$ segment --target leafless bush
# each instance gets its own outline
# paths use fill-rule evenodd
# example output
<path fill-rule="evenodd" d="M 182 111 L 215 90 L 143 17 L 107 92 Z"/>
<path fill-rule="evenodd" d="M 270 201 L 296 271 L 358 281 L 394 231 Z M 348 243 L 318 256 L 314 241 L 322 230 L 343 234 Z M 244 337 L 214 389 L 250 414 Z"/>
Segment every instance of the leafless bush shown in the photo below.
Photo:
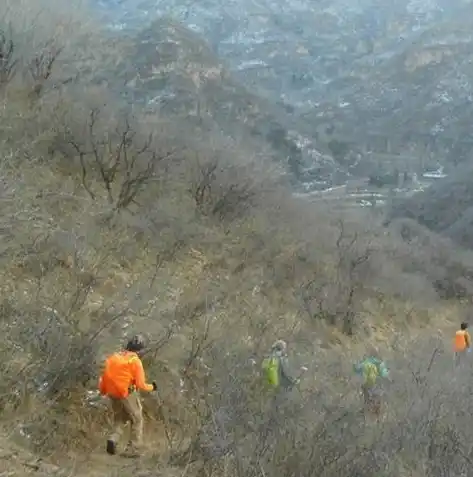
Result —
<path fill-rule="evenodd" d="M 103 310 L 89 329 L 85 330 L 81 327 L 82 304 L 71 303 L 65 310 L 62 306 L 57 309 L 43 305 L 42 293 L 39 289 L 34 303 L 19 302 L 12 305 L 4 301 L 1 329 L 4 338 L 0 347 L 0 352 L 5 365 L 0 394 L 0 406 L 3 412 L 9 412 L 12 418 L 16 415 L 22 415 L 22 432 L 29 437 L 29 443 L 41 452 L 67 447 L 84 426 L 88 427 L 87 417 L 92 411 L 84 408 L 85 391 L 96 383 L 99 352 L 103 333 L 123 316 L 124 311 Z M 76 405 L 81 408 L 79 421 L 72 427 L 71 423 L 78 417 L 75 411 Z M 72 301 L 76 298 L 71 296 Z"/>
<path fill-rule="evenodd" d="M 380 422 L 363 413 L 361 398 L 357 396 L 360 383 L 354 377 L 339 387 L 329 376 L 351 373 L 351 364 L 321 362 L 318 368 L 324 383 L 318 390 L 294 390 L 278 401 L 261 392 L 261 376 L 256 372 L 245 354 L 233 348 L 210 347 L 202 359 L 211 370 L 208 379 L 202 382 L 198 409 L 201 420 L 199 429 L 186 451 L 174 455 L 173 462 L 181 466 L 199 465 L 199 475 L 220 475 L 224 471 L 231 475 L 254 477 L 258 475 L 308 475 L 320 477 L 386 476 L 395 477 L 406 471 L 414 473 L 427 469 L 428 475 L 464 475 L 468 470 L 473 449 L 470 443 L 471 430 L 464 416 L 470 412 L 468 396 L 471 390 L 471 370 L 468 366 L 453 376 L 451 354 L 437 347 L 442 343 L 434 340 L 412 343 L 404 356 L 385 356 L 392 373 L 391 382 L 384 384 L 384 414 Z M 327 374 L 324 374 L 323 365 L 327 365 Z"/>
<path fill-rule="evenodd" d="M 144 186 L 153 180 L 158 164 L 170 156 L 171 152 L 159 153 L 153 143 L 153 136 L 150 135 L 139 145 L 137 134 L 126 117 L 122 127 L 118 126 L 115 131 L 102 133 L 98 123 L 100 111 L 94 108 L 90 113 L 86 126 L 85 139 L 82 139 L 69 128 L 65 132 L 65 141 L 73 148 L 77 155 L 80 163 L 82 178 L 82 185 L 92 199 L 97 199 L 92 184 L 98 180 L 106 193 L 107 200 L 114 210 L 118 210 L 126 208 L 136 201 L 137 196 Z M 96 174 L 93 179 L 89 179 L 90 171 Z"/>
<path fill-rule="evenodd" d="M 64 48 L 56 46 L 54 41 L 49 41 L 33 58 L 30 62 L 28 69 L 30 75 L 33 81 L 33 94 L 37 97 L 39 97 L 43 91 L 47 81 L 49 80 L 52 74 L 54 66 L 63 49 Z"/>
<path fill-rule="evenodd" d="M 308 280 L 301 285 L 298 294 L 304 309 L 311 318 L 316 317 L 328 320 L 334 326 L 341 322 L 343 332 L 350 336 L 354 334 L 356 323 L 356 317 L 357 295 L 362 289 L 370 270 L 369 263 L 374 251 L 371 242 L 370 233 L 351 230 L 341 218 L 336 224 L 337 229 L 334 246 L 333 263 L 334 273 L 320 276 L 318 272 L 315 277 Z"/>
<path fill-rule="evenodd" d="M 203 161 L 197 160 L 191 183 L 190 191 L 196 207 L 201 213 L 218 218 L 220 220 L 233 220 L 243 217 L 254 204 L 258 193 L 258 188 L 261 187 L 247 169 L 226 163 L 221 159 L 216 157 Z"/>
<path fill-rule="evenodd" d="M 6 86 L 11 80 L 14 76 L 16 72 L 17 60 L 14 56 L 15 50 L 15 46 L 12 37 L 11 32 L 7 35 L 4 31 L 0 30 L 0 90 Z"/>
<path fill-rule="evenodd" d="M 464 298 L 471 295 L 473 291 L 471 280 L 473 276 L 473 256 L 471 251 L 459 248 L 450 239 L 437 235 L 418 223 L 408 219 L 397 219 L 392 222 L 390 229 L 395 235 L 395 250 L 390 255 L 401 265 L 404 272 L 412 274 L 420 274 L 430 281 L 438 296 L 443 299 Z"/>
<path fill-rule="evenodd" d="M 369 271 L 369 260 L 373 252 L 371 245 L 369 236 L 361 237 L 356 231 L 351 234 L 347 235 L 343 221 L 338 221 L 339 233 L 336 244 L 338 259 L 336 266 L 337 268 L 337 280 L 339 288 L 339 299 L 343 296 L 342 300 L 344 308 L 342 320 L 342 327 L 344 332 L 349 335 L 353 335 L 355 327 L 355 316 L 356 312 L 355 307 L 355 295 L 361 287 Z M 364 242 L 360 244 L 360 239 Z"/>
<path fill-rule="evenodd" d="M 26 386 L 32 394 L 40 393 L 50 398 L 58 398 L 76 389 L 87 386 L 91 378 L 96 377 L 96 368 L 97 340 L 102 332 L 118 319 L 123 316 L 123 312 L 103 313 L 104 321 L 97 320 L 97 325 L 88 331 L 82 331 L 80 324 L 80 318 L 77 314 L 83 306 L 83 301 L 77 301 L 78 296 L 89 293 L 82 284 L 78 284 L 76 293 L 70 295 L 71 302 L 67 309 L 59 311 L 52 307 L 24 306 L 20 309 L 4 302 L 4 331 L 6 335 L 6 345 L 10 350 L 12 361 L 16 356 L 21 357 L 27 361 L 21 372 L 16 375 L 15 383 L 7 383 L 8 394 L 19 392 L 19 387 Z M 39 282 L 38 287 L 43 287 Z"/>

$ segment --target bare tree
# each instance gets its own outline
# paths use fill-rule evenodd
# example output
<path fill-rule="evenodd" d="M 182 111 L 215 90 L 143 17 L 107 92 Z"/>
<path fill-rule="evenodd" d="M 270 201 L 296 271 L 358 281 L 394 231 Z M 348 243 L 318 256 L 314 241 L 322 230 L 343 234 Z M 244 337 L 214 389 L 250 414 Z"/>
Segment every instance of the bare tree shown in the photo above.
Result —
<path fill-rule="evenodd" d="M 343 220 L 338 220 L 338 227 L 339 231 L 336 246 L 338 258 L 337 269 L 337 277 L 339 296 L 343 304 L 343 310 L 341 313 L 343 322 L 342 326 L 343 332 L 349 335 L 353 335 L 354 331 L 356 314 L 355 303 L 356 293 L 362 286 L 364 276 L 363 274 L 366 270 L 365 266 L 369 260 L 373 252 L 370 241 L 366 241 L 366 237 L 360 237 L 358 232 L 347 233 Z"/>
<path fill-rule="evenodd" d="M 310 319 L 316 318 L 325 320 L 334 326 L 337 324 L 337 316 L 335 304 L 337 303 L 336 288 L 333 282 L 322 278 L 317 275 L 301 284 L 297 292 L 297 296 L 300 300 L 304 311 Z"/>
<path fill-rule="evenodd" d="M 34 56 L 29 65 L 29 71 L 30 75 L 33 80 L 33 93 L 36 97 L 40 96 L 48 79 L 50 78 L 53 71 L 53 68 L 57 60 L 63 49 L 62 47 L 57 47 L 52 39 L 44 45 L 41 51 Z"/>
<path fill-rule="evenodd" d="M 82 185 L 92 199 L 96 199 L 96 195 L 93 190 L 94 181 L 89 180 L 89 172 L 97 172 L 97 178 L 105 191 L 109 203 L 115 211 L 126 208 L 131 204 L 136 202 L 136 197 L 141 190 L 154 176 L 157 164 L 170 156 L 172 152 L 160 154 L 154 149 L 152 133 L 139 145 L 136 132 L 132 127 L 127 117 L 123 127 L 117 127 L 113 133 L 100 134 L 98 124 L 100 111 L 94 108 L 90 113 L 86 126 L 86 139 L 81 141 L 68 128 L 65 135 L 67 143 L 75 150 L 79 159 L 82 177 Z"/>
<path fill-rule="evenodd" d="M 320 318 L 328 321 L 331 325 L 337 326 L 340 322 L 343 332 L 350 336 L 354 334 L 356 317 L 357 294 L 363 287 L 363 282 L 366 277 L 370 259 L 374 251 L 371 245 L 371 239 L 365 234 L 348 230 L 343 220 L 338 220 L 333 258 L 335 274 L 331 277 L 318 274 L 301 284 L 296 294 L 302 305 L 303 309 L 311 319 Z"/>
<path fill-rule="evenodd" d="M 242 217 L 253 204 L 257 195 L 259 186 L 255 178 L 250 176 L 250 173 L 237 165 L 227 164 L 220 158 L 215 157 L 202 162 L 197 160 L 194 174 L 189 191 L 193 198 L 197 209 L 202 213 L 223 220 L 231 220 Z"/>
<path fill-rule="evenodd" d="M 216 178 L 216 170 L 218 166 L 218 160 L 214 158 L 203 164 L 198 164 L 198 166 L 195 179 L 191 186 L 190 193 L 191 191 L 196 207 L 202 209 L 212 192 L 212 185 Z"/>
<path fill-rule="evenodd" d="M 7 37 L 4 31 L 0 30 L 0 89 L 4 88 L 11 80 L 14 76 L 16 72 L 17 63 L 17 59 L 14 58 L 15 45 L 12 39 L 11 30 Z"/>

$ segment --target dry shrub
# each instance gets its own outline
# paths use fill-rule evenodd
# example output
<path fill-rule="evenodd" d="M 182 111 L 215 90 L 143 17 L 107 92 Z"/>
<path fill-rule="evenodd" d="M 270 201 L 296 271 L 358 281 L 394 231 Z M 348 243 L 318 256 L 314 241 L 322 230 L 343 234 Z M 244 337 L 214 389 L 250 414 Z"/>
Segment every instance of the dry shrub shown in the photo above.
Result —
<path fill-rule="evenodd" d="M 472 448 L 469 442 L 470 430 L 464 416 L 469 413 L 468 395 L 471 391 L 470 366 L 455 373 L 452 387 L 452 354 L 443 350 L 438 340 L 424 341 L 409 344 L 405 357 L 388 355 L 386 359 L 391 369 L 391 382 L 385 384 L 384 417 L 379 422 L 364 413 L 358 392 L 360 383 L 355 378 L 349 379 L 351 363 L 335 362 L 330 356 L 318 358 L 318 388 L 295 390 L 277 400 L 261 393 L 260 377 L 240 347 L 211 347 L 203 358 L 209 369 L 207 381 L 202 381 L 199 412 L 201 426 L 186 451 L 173 455 L 174 465 L 198 465 L 200 475 L 257 475 L 372 476 L 397 476 L 403 470 L 422 473 L 426 468 L 430 476 L 467 472 Z M 337 385 L 332 378 L 338 374 L 349 378 Z"/>
<path fill-rule="evenodd" d="M 11 31 L 5 32 L 0 30 L 0 91 L 6 87 L 14 76 L 16 72 L 17 61 L 14 56 L 15 50 L 14 42 L 13 41 Z"/>
<path fill-rule="evenodd" d="M 470 280 L 473 276 L 473 253 L 468 250 L 461 249 L 452 243 L 450 239 L 437 235 L 412 220 L 404 219 L 394 220 L 390 227 L 394 239 L 391 243 L 387 242 L 392 251 L 392 255 L 398 262 L 404 272 L 414 275 L 420 275 L 428 279 L 440 298 L 447 299 L 463 298 L 471 295 L 473 291 Z"/>
<path fill-rule="evenodd" d="M 20 2 L 21 16 L 15 2 L 4 2 L 0 7 L 4 24 L 11 24 L 13 55 L 9 57 L 9 35 L 0 46 L 7 61 L 0 66 L 8 85 L 0 120 L 9 127 L 0 137 L 0 145 L 6 159 L 2 164 L 0 198 L 4 213 L 0 221 L 3 296 L 0 310 L 2 377 L 0 405 L 20 422 L 39 451 L 94 445 L 106 413 L 87 406 L 83 391 L 95 387 L 103 352 L 115 349 L 124 332 L 123 313 L 134 315 L 138 327 L 154 334 L 146 361 L 149 376 L 158 377 L 164 406 L 148 395 L 145 408 L 148 416 L 163 426 L 174 465 L 191 466 L 204 475 L 360 476 L 397 476 L 407 469 L 439 476 L 464 472 L 471 452 L 466 418 L 471 379 L 468 368 L 451 387 L 449 354 L 438 352 L 431 365 L 432 343 L 413 343 L 396 356 L 387 355 L 394 381 L 388 385 L 386 417 L 378 426 L 362 413 L 357 381 L 351 379 L 350 349 L 332 350 L 331 334 L 362 335 L 368 302 L 376 324 L 394 319 L 383 313 L 395 297 L 419 304 L 419 297 L 434 301 L 432 282 L 443 277 L 470 278 L 465 254 L 454 255 L 448 243 L 438 248 L 433 241 L 405 236 L 408 231 L 383 230 L 378 220 L 355 210 L 348 215 L 333 207 L 302 203 L 274 184 L 279 180 L 267 158 L 255 157 L 241 143 L 203 137 L 185 141 L 176 159 L 164 161 L 168 153 L 175 150 L 162 132 L 148 139 L 156 124 L 136 111 L 136 123 L 127 122 L 119 107 L 102 108 L 101 88 L 90 89 L 87 83 L 107 50 L 84 40 L 89 31 L 77 17 L 52 24 L 53 14 L 30 2 Z M 295 338 L 292 349 L 298 361 L 312 364 L 300 387 L 274 400 L 263 388 L 258 366 L 270 342 L 279 334 Z M 123 208 L 115 223 L 99 221 L 101 211 Z M 31 13 L 26 3 L 38 13 L 39 30 L 26 20 Z M 54 4 L 62 18 L 70 6 Z M 103 302 L 90 307 L 94 292 Z M 119 286 L 113 272 L 127 276 Z"/>
<path fill-rule="evenodd" d="M 17 91 L 22 90 L 29 91 L 28 98 L 37 101 L 47 89 L 60 87 L 75 80 L 80 66 L 83 66 L 85 57 L 83 50 L 86 37 L 88 45 L 92 45 L 97 27 L 88 17 L 80 2 L 73 2 L 66 7 L 62 2 L 14 2 L 7 0 L 0 5 L 0 28 L 3 33 L 2 51 L 8 53 L 3 58 L 3 85 Z"/>
<path fill-rule="evenodd" d="M 229 139 L 223 140 L 215 140 L 211 143 L 211 147 L 200 144 L 198 154 L 189 155 L 185 165 L 186 169 L 184 178 L 188 184 L 188 190 L 198 212 L 213 219 L 222 224 L 227 224 L 252 215 L 254 208 L 261 203 L 261 198 L 267 193 L 268 189 L 275 186 L 276 168 L 267 157 L 256 156 L 246 149 L 243 143 L 237 142 Z"/>
<path fill-rule="evenodd" d="M 20 247 L 11 259 L 16 265 L 14 277 L 8 275 L 8 269 L 2 276 L 3 289 L 8 291 L 8 297 L 2 304 L 1 330 L 3 335 L 1 353 L 5 366 L 0 394 L 2 410 L 9 412 L 9 420 L 20 420 L 23 433 L 29 436 L 28 442 L 43 451 L 63 448 L 73 444 L 73 437 L 87 428 L 87 416 L 91 415 L 92 411 L 81 409 L 80 427 L 67 433 L 67 427 L 77 419 L 76 413 L 79 406 L 83 408 L 86 389 L 95 386 L 100 357 L 100 351 L 111 327 L 129 313 L 127 306 L 106 302 L 92 313 L 89 306 L 93 289 L 104 277 L 97 278 L 94 273 L 86 272 L 89 267 L 85 252 L 79 244 L 71 244 L 76 254 L 65 253 L 64 235 L 56 232 L 38 239 L 27 247 Z M 29 230 L 23 225 L 22 232 Z M 57 259 L 65 255 L 65 260 Z"/>
<path fill-rule="evenodd" d="M 45 158 L 50 143 L 61 126 L 64 112 L 70 110 L 73 104 L 84 98 L 83 86 L 91 83 L 98 65 L 104 66 L 113 61 L 114 53 L 103 41 L 102 30 L 87 12 L 84 2 L 74 1 L 66 5 L 62 1 L 34 2 L 5 0 L 0 6 L 0 42 L 1 96 L 0 121 L 6 126 L 0 135 L 0 142 L 5 148 L 5 156 L 12 159 L 16 168 L 22 160 L 38 162 Z"/>
<path fill-rule="evenodd" d="M 232 165 L 222 166 L 217 159 L 208 159 L 203 163 L 198 163 L 196 169 L 196 178 L 192 183 L 190 191 L 193 197 L 197 209 L 204 214 L 215 217 L 219 220 L 233 220 L 241 218 L 252 207 L 257 191 L 257 185 L 246 171 L 242 167 Z"/>
<path fill-rule="evenodd" d="M 96 200 L 96 193 L 92 189 L 92 184 L 100 184 L 111 207 L 115 210 L 126 208 L 136 202 L 137 196 L 142 189 L 155 178 L 156 171 L 163 161 L 170 156 L 171 152 L 159 152 L 158 147 L 152 135 L 140 139 L 135 128 L 127 117 L 113 125 L 113 118 L 107 117 L 101 118 L 99 109 L 93 109 L 90 113 L 88 119 L 79 131 L 73 131 L 67 124 L 62 139 L 69 148 L 69 154 L 62 148 L 63 154 L 67 154 L 71 160 L 77 159 L 80 165 L 82 185 L 92 199 Z"/>

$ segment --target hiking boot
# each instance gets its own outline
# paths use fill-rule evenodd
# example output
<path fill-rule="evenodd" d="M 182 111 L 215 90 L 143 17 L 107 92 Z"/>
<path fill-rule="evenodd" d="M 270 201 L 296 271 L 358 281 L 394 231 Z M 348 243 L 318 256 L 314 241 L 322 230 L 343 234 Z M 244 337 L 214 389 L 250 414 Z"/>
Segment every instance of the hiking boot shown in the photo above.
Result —
<path fill-rule="evenodd" d="M 107 440 L 106 448 L 106 452 L 110 455 L 115 455 L 116 453 L 116 444 L 113 440 L 109 439 L 110 440 Z"/>

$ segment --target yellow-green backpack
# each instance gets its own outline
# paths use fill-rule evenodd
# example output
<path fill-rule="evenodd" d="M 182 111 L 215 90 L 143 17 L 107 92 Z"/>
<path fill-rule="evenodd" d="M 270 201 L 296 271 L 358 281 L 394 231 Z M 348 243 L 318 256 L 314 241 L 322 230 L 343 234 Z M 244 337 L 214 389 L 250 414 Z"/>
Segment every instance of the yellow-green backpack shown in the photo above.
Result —
<path fill-rule="evenodd" d="M 266 380 L 269 385 L 273 387 L 279 387 L 279 359 L 276 357 L 268 357 L 263 360 L 262 364 L 262 368 L 265 373 Z"/>

